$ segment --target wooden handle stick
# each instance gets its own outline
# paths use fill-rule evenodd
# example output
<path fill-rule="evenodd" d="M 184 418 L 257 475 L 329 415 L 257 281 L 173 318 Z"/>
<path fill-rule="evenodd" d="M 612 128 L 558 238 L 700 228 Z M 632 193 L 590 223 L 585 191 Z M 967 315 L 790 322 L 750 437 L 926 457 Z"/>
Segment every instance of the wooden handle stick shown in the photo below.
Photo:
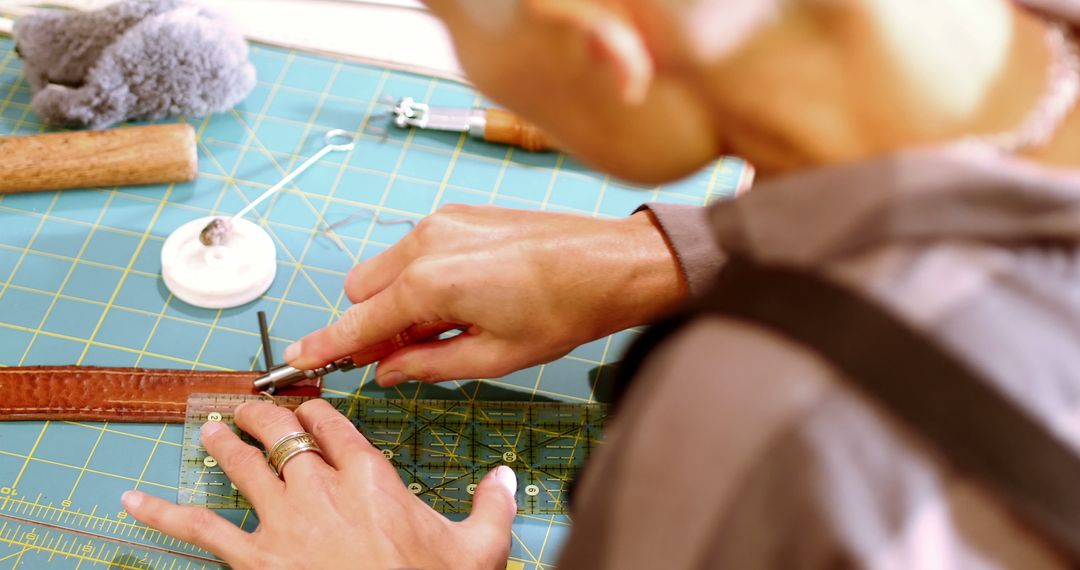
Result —
<path fill-rule="evenodd" d="M 482 137 L 488 142 L 506 144 L 520 147 L 526 150 L 538 152 L 551 150 L 554 146 L 547 136 L 537 127 L 514 114 L 501 109 L 490 108 L 485 111 L 486 123 Z"/>
<path fill-rule="evenodd" d="M 186 124 L 170 124 L 113 129 L 101 131 L 80 131 L 0 138 L 0 193 L 5 193 L 191 181 L 197 176 L 197 154 L 194 128 Z"/>

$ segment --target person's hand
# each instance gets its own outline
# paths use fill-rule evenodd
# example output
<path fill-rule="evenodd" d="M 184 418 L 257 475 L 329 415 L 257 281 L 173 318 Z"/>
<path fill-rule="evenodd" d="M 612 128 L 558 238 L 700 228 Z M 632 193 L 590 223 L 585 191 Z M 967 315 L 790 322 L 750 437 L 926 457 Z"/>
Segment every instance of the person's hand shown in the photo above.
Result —
<path fill-rule="evenodd" d="M 616 220 L 488 207 L 448 205 L 421 221 L 415 229 L 382 254 L 354 268 L 346 278 L 345 291 L 353 304 L 336 323 L 305 337 L 285 350 L 285 359 L 293 366 L 307 370 L 348 355 L 369 352 L 373 346 L 391 346 L 392 352 L 381 358 L 375 380 L 385 387 L 411 379 L 426 381 L 495 377 L 558 358 L 579 345 L 630 326 L 648 322 L 686 296 L 686 287 L 676 259 L 648 211 Z M 449 339 L 415 342 L 431 335 L 415 331 L 442 330 L 455 325 L 464 332 Z"/>
<path fill-rule="evenodd" d="M 235 569 L 439 568 L 490 570 L 504 568 L 508 557 L 515 504 L 516 477 L 509 467 L 499 466 L 480 481 L 474 496 L 472 514 L 463 522 L 451 522 L 408 491 L 392 464 L 328 403 L 317 398 L 301 405 L 295 413 L 260 400 L 241 405 L 234 416 L 238 425 L 268 447 L 287 434 L 300 431 L 312 433 L 324 453 L 301 452 L 283 466 L 283 480 L 276 476 L 260 451 L 248 445 L 219 421 L 204 424 L 201 441 L 254 508 L 261 524 L 250 534 L 204 507 L 180 506 L 134 490 L 124 494 L 123 506 L 136 519 L 167 534 L 213 552 Z"/>

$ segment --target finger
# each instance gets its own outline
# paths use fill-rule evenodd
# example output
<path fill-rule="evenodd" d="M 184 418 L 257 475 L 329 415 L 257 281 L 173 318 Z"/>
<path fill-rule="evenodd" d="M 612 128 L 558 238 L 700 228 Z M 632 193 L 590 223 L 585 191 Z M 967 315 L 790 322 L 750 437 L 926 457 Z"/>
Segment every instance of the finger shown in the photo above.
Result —
<path fill-rule="evenodd" d="M 221 422 L 213 421 L 205 423 L 201 430 L 201 439 L 208 453 L 215 458 L 230 480 L 251 503 L 258 509 L 268 498 L 276 496 L 284 489 L 283 483 L 273 472 L 262 452 L 244 442 Z"/>
<path fill-rule="evenodd" d="M 297 408 L 296 415 L 303 427 L 315 437 L 323 451 L 326 460 L 333 466 L 339 469 L 372 453 L 379 453 L 355 427 L 350 421 L 327 402 L 321 399 L 315 399 L 306 402 Z"/>
<path fill-rule="evenodd" d="M 359 303 L 367 300 L 393 283 L 408 264 L 414 260 L 416 256 L 411 253 L 413 249 L 410 236 L 406 235 L 403 239 L 373 258 L 354 267 L 346 276 L 344 284 L 344 291 L 352 303 Z"/>
<path fill-rule="evenodd" d="M 234 413 L 234 419 L 239 427 L 259 440 L 268 451 L 283 437 L 289 434 L 304 431 L 294 413 L 289 410 L 264 401 L 249 401 L 239 406 Z M 304 452 L 296 455 L 286 463 L 281 474 L 287 485 L 289 481 L 296 482 L 326 471 L 331 468 L 318 453 Z"/>
<path fill-rule="evenodd" d="M 285 356 L 290 365 L 302 369 L 311 369 L 333 361 L 383 341 L 389 340 L 397 333 L 416 323 L 435 319 L 414 319 L 407 309 L 415 300 L 408 303 L 399 303 L 397 289 L 392 286 L 362 303 L 350 306 L 338 321 L 306 336 L 286 349 Z"/>
<path fill-rule="evenodd" d="M 376 343 L 351 354 L 354 366 L 360 367 L 382 359 L 407 345 L 430 340 L 449 330 L 460 329 L 460 325 L 443 321 L 414 324 L 404 331 L 397 333 L 390 339 Z"/>
<path fill-rule="evenodd" d="M 353 303 L 363 302 L 388 287 L 422 254 L 430 254 L 445 247 L 448 235 L 460 238 L 465 232 L 458 225 L 456 221 L 472 210 L 467 206 L 456 204 L 445 204 L 435 213 L 420 220 L 413 229 L 400 240 L 385 251 L 366 262 L 357 266 L 347 275 L 344 288 L 347 295 Z"/>
<path fill-rule="evenodd" d="M 254 549 L 250 535 L 218 515 L 203 507 L 181 506 L 138 491 L 128 491 L 123 494 L 121 501 L 126 511 L 139 521 L 164 533 L 212 552 L 234 566 L 239 562 L 253 559 Z"/>
<path fill-rule="evenodd" d="M 517 507 L 515 495 L 517 486 L 516 474 L 510 467 L 502 465 L 489 472 L 478 484 L 473 500 L 472 511 L 464 523 L 468 527 L 477 529 L 483 535 L 493 541 L 504 541 L 509 546 L 511 528 Z"/>
<path fill-rule="evenodd" d="M 629 105 L 640 104 L 646 96 L 654 74 L 653 60 L 636 29 L 623 12 L 604 7 L 591 5 L 587 7 L 577 0 L 548 1 L 536 3 L 538 11 L 551 20 L 561 21 L 590 36 L 592 47 L 604 62 L 611 66 L 624 102 Z"/>
<path fill-rule="evenodd" d="M 502 344 L 480 334 L 463 333 L 449 339 L 409 345 L 383 358 L 378 365 L 375 380 L 382 387 L 394 386 L 411 379 L 426 382 L 438 382 L 448 380 L 499 377 L 517 368 L 524 368 L 529 362 L 517 367 L 515 360 L 521 361 L 518 352 L 506 349 Z"/>

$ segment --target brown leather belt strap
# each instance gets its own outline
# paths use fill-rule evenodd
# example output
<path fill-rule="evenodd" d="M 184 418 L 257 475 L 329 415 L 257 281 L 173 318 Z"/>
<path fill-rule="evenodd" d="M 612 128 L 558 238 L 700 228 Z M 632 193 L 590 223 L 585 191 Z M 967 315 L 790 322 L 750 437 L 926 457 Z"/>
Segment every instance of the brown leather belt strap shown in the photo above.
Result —
<path fill-rule="evenodd" d="M 0 367 L 0 421 L 21 420 L 62 420 L 183 423 L 188 395 L 197 393 L 254 394 L 253 382 L 262 372 L 226 372 L 77 366 Z M 277 395 L 302 396 L 319 396 L 319 380 L 311 380 L 291 386 Z"/>

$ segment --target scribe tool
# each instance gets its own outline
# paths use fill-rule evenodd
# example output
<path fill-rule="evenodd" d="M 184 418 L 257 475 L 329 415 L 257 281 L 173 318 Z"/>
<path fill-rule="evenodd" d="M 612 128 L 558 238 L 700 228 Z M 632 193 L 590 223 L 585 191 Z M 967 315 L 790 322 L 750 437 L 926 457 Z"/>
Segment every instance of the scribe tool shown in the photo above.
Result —
<path fill-rule="evenodd" d="M 445 332 L 461 328 L 458 324 L 439 321 L 434 322 L 418 324 L 386 341 L 378 343 L 352 355 L 337 360 L 321 367 L 309 370 L 302 370 L 286 364 L 268 367 L 268 372 L 253 380 L 256 390 L 272 394 L 278 389 L 308 379 L 320 378 L 334 371 L 345 371 L 372 363 L 411 343 L 429 340 Z"/>
<path fill-rule="evenodd" d="M 167 288 L 178 298 L 194 306 L 213 309 L 236 307 L 256 299 L 270 287 L 276 274 L 276 247 L 270 235 L 258 225 L 243 218 L 258 205 L 284 188 L 298 176 L 329 153 L 353 150 L 355 143 L 352 133 L 339 129 L 333 129 L 324 134 L 325 146 L 274 185 L 262 193 L 234 215 L 228 217 L 212 216 L 196 219 L 182 225 L 171 233 L 163 245 L 161 253 L 162 278 Z"/>
<path fill-rule="evenodd" d="M 411 127 L 452 132 L 466 132 L 471 136 L 493 143 L 512 145 L 531 151 L 539 152 L 553 150 L 554 144 L 540 129 L 514 114 L 501 109 L 434 107 L 416 101 L 410 97 L 405 97 L 397 102 L 391 109 L 394 125 L 401 128 Z"/>
<path fill-rule="evenodd" d="M 297 177 L 326 155 L 332 152 L 344 152 L 352 150 L 355 146 L 355 141 L 352 134 L 342 129 L 333 129 L 324 134 L 324 147 L 314 154 L 270 188 L 265 191 L 253 200 L 238 212 L 230 217 L 215 217 L 203 227 L 199 234 L 199 242 L 208 247 L 223 244 L 232 228 L 233 222 L 241 218 L 252 210 L 258 205 L 278 192 Z"/>

